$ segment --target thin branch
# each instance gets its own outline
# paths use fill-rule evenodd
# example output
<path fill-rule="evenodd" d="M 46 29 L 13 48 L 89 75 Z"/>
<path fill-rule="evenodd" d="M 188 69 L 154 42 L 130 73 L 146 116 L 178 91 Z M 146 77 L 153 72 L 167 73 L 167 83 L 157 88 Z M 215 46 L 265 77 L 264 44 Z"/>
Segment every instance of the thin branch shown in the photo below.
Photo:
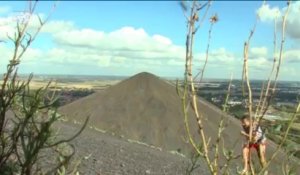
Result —
<path fill-rule="evenodd" d="M 263 117 L 267 110 L 268 105 L 269 105 L 271 100 L 272 100 L 275 93 L 278 80 L 280 70 L 283 57 L 283 51 L 285 40 L 286 21 L 287 19 L 290 7 L 290 1 L 288 1 L 287 4 L 287 8 L 284 15 L 283 15 L 282 19 L 283 19 L 282 23 L 281 40 L 280 48 L 279 52 L 278 63 L 276 69 L 275 77 L 274 80 L 274 84 L 272 88 L 271 87 L 267 88 L 266 97 L 266 103 L 264 104 L 265 106 L 263 112 L 261 113 L 261 117 L 259 118 L 259 122 L 261 121 Z M 274 60 L 276 56 L 276 53 L 274 50 Z M 269 95 L 269 89 L 271 90 L 271 95 Z M 274 34 L 275 36 L 273 37 L 276 37 L 276 35 Z M 274 48 L 276 46 L 275 44 Z M 274 63 L 273 66 L 275 66 Z M 274 62 L 276 61 L 275 59 Z M 276 22 L 275 23 L 276 25 Z M 273 72 L 272 73 L 273 75 Z"/>
<path fill-rule="evenodd" d="M 255 31 L 258 19 L 258 17 L 257 17 L 253 28 L 250 32 L 247 42 L 245 42 L 244 47 L 244 56 L 243 75 L 243 80 L 242 84 L 244 85 L 244 80 L 245 81 L 246 81 L 247 90 L 248 94 L 248 100 L 247 105 L 249 114 L 250 123 L 251 123 L 249 131 L 249 139 L 248 144 L 250 144 L 250 140 L 254 139 L 253 138 L 253 127 L 252 125 L 253 121 L 253 117 L 252 113 L 253 109 L 252 102 L 253 104 L 252 94 L 252 90 L 250 82 L 249 73 L 248 59 L 249 49 L 250 42 L 252 38 Z M 253 171 L 254 172 L 253 168 L 250 163 L 250 168 L 252 172 L 252 174 L 254 174 Z M 251 162 L 251 155 L 249 151 L 249 162 Z M 243 87 L 243 93 L 244 91 L 244 86 Z"/>
<path fill-rule="evenodd" d="M 296 110 L 289 123 L 286 130 L 283 138 L 282 139 L 280 144 L 279 144 L 269 160 L 267 161 L 266 166 L 261 169 L 261 171 L 257 174 L 263 174 L 265 171 L 269 166 L 271 162 L 277 155 L 283 146 L 285 142 L 287 139 L 288 135 L 293 123 L 294 123 L 297 118 L 298 115 L 300 111 L 300 103 L 298 103 Z"/>
<path fill-rule="evenodd" d="M 215 146 L 214 162 L 214 170 L 216 171 L 218 170 L 219 160 L 219 154 L 220 156 L 219 149 L 220 143 L 222 134 L 225 128 L 224 129 L 224 124 L 225 114 L 222 114 L 221 117 L 221 119 L 218 126 L 218 132 L 216 141 Z M 231 73 L 231 77 L 228 86 L 227 92 L 223 106 L 223 112 L 226 113 L 227 111 L 227 105 L 231 91 L 231 87 L 233 75 Z"/>
<path fill-rule="evenodd" d="M 194 112 L 196 119 L 200 136 L 202 143 L 203 148 L 203 152 L 198 149 L 195 144 L 192 143 L 192 144 L 196 151 L 202 153 L 211 172 L 214 173 L 215 171 L 208 156 L 208 142 L 204 133 L 203 128 L 202 120 L 198 110 L 197 97 L 193 80 L 192 71 L 193 49 L 195 32 L 195 22 L 198 21 L 198 12 L 196 9 L 196 1 L 193 1 L 193 4 L 191 8 L 190 16 L 188 26 L 186 42 L 186 50 L 185 81 L 185 94 L 183 98 L 187 99 L 191 97 L 191 106 Z M 187 116 L 187 112 L 184 106 L 184 110 L 186 124 L 188 123 Z M 190 89 L 191 93 L 186 92 Z M 183 105 L 187 105 L 184 102 Z M 189 132 L 189 129 L 187 129 L 187 132 Z M 182 101 L 185 102 L 185 100 Z"/>
<path fill-rule="evenodd" d="M 208 36 L 208 40 L 207 44 L 206 53 L 205 62 L 201 71 L 195 76 L 194 80 L 199 76 L 197 75 L 201 75 L 199 82 L 199 83 L 202 82 L 202 81 L 204 74 L 205 69 L 208 61 L 209 53 L 210 46 L 211 36 L 212 31 L 214 24 L 218 21 L 218 17 L 216 13 L 215 15 L 210 18 L 210 24 L 211 24 L 209 29 Z"/>

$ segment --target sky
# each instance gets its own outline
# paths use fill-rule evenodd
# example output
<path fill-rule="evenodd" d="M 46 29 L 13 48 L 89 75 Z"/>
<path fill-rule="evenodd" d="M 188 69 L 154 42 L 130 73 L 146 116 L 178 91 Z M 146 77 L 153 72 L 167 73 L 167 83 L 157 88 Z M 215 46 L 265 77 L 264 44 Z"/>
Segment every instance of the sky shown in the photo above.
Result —
<path fill-rule="evenodd" d="M 184 74 L 185 58 L 186 20 L 178 1 L 88 1 L 39 1 L 36 10 L 30 21 L 29 32 L 33 32 L 39 26 L 37 15 L 44 19 L 53 11 L 48 21 L 43 27 L 36 39 L 27 51 L 21 61 L 19 73 L 50 74 L 115 75 L 130 76 L 140 72 L 150 72 L 159 76 L 182 78 Z M 203 24 L 197 32 L 195 37 L 193 69 L 195 74 L 201 69 L 204 63 L 210 23 L 209 18 L 217 13 L 219 20 L 213 27 L 210 44 L 208 63 L 204 74 L 204 78 L 220 78 L 229 79 L 231 74 L 236 79 L 241 79 L 243 60 L 243 47 L 258 16 L 258 21 L 254 35 L 250 43 L 249 60 L 249 74 L 252 79 L 267 79 L 272 66 L 274 55 L 278 55 L 281 38 L 281 30 L 282 16 L 286 9 L 286 1 L 268 1 L 264 3 L 260 1 L 213 1 Z M 279 79 L 284 80 L 300 81 L 300 19 L 300 2 L 292 2 L 287 21 L 286 38 L 284 48 L 283 59 Z M 0 41 L 0 52 L 2 56 L 0 63 L 0 72 L 5 72 L 7 63 L 12 56 L 13 46 L 6 36 L 13 36 L 17 20 L 28 6 L 27 1 L 0 1 Z M 277 31 L 277 47 L 274 53 L 274 28 Z M 277 25 L 274 27 L 274 19 L 277 19 Z M 205 14 L 200 11 L 200 18 Z M 52 11 L 54 3 L 56 7 Z"/>

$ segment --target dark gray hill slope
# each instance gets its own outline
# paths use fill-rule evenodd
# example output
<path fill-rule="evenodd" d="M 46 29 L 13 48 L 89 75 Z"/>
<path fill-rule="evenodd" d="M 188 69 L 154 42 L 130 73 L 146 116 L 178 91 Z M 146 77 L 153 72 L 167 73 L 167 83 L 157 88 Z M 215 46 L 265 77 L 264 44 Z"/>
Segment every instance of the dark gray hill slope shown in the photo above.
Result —
<path fill-rule="evenodd" d="M 184 128 L 182 108 L 181 101 L 176 92 L 175 87 L 155 75 L 147 73 L 140 73 L 113 86 L 102 92 L 98 92 L 67 105 L 60 108 L 60 112 L 66 115 L 69 120 L 83 121 L 86 116 L 91 116 L 89 125 L 113 133 L 117 135 L 147 143 L 149 145 L 153 145 L 160 147 L 164 150 L 179 150 L 186 154 L 191 150 L 191 146 L 187 142 L 186 132 Z M 199 109 L 204 118 L 205 131 L 210 138 L 212 143 L 215 141 L 219 123 L 221 116 L 225 116 L 227 127 L 224 131 L 222 137 L 225 142 L 226 147 L 232 148 L 236 154 L 241 154 L 241 146 L 243 142 L 243 138 L 240 134 L 241 127 L 239 121 L 232 117 L 225 114 L 217 108 L 200 98 L 199 103 Z M 286 156 L 282 151 L 276 158 L 271 165 L 273 174 L 281 174 L 281 165 Z M 190 115 L 190 119 L 191 131 L 196 139 L 200 137 L 197 134 L 197 130 L 194 117 Z M 273 142 L 269 141 L 267 151 L 268 158 L 274 151 L 276 146 Z M 242 160 L 239 159 L 233 162 L 232 167 L 235 168 L 242 165 Z"/>

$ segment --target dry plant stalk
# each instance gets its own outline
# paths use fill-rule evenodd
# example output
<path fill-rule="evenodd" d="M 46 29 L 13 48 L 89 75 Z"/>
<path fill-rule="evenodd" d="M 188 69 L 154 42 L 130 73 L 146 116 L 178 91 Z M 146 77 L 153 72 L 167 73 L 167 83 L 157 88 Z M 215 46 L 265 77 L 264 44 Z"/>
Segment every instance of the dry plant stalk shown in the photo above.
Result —
<path fill-rule="evenodd" d="M 208 61 L 210 44 L 212 30 L 213 26 L 218 20 L 217 14 L 210 18 L 210 25 L 208 38 L 208 42 L 206 52 L 205 62 L 200 72 L 199 72 L 194 78 L 192 74 L 193 50 L 195 34 L 201 25 L 203 21 L 202 19 L 196 28 L 195 26 L 199 19 L 198 12 L 206 6 L 206 10 L 204 16 L 205 17 L 208 10 L 211 2 L 209 0 L 205 5 L 201 6 L 194 0 L 190 8 L 190 14 L 187 18 L 186 12 L 188 8 L 184 5 L 184 14 L 187 19 L 188 25 L 187 24 L 186 45 L 186 57 L 184 85 L 184 91 L 181 97 L 182 101 L 182 106 L 184 114 L 184 120 L 185 126 L 189 140 L 191 144 L 197 153 L 205 159 L 211 173 L 212 174 L 216 175 L 220 173 L 219 162 L 220 152 L 219 150 L 222 133 L 224 130 L 224 123 L 225 115 L 222 116 L 219 123 L 218 132 L 216 136 L 216 142 L 211 146 L 214 146 L 214 150 L 210 152 L 210 138 L 207 138 L 204 130 L 203 123 L 203 116 L 199 113 L 198 104 L 197 92 L 195 86 L 195 82 L 196 78 L 200 75 L 199 83 L 202 82 L 203 77 L 206 66 Z M 197 145 L 190 132 L 190 127 L 188 123 L 188 110 L 190 106 L 192 108 L 196 118 L 199 135 L 200 136 L 201 146 L 197 146 Z M 231 80 L 228 86 L 228 91 L 227 95 L 225 99 L 224 111 L 228 110 L 226 105 L 230 94 Z M 236 157 L 229 155 L 227 161 L 228 159 L 227 166 L 231 160 Z M 178 82 L 177 85 L 177 91 L 180 96 L 180 91 L 178 88 Z M 228 170 L 226 165 L 224 165 L 225 171 Z M 212 155 L 210 158 L 210 154 Z"/>
<path fill-rule="evenodd" d="M 261 169 L 261 171 L 257 174 L 263 174 L 266 170 L 268 166 L 269 166 L 271 162 L 276 156 L 279 152 L 283 146 L 285 142 L 286 141 L 290 130 L 292 126 L 292 125 L 297 118 L 298 113 L 299 115 L 300 109 L 300 103 L 298 103 L 296 110 L 292 117 L 284 134 L 284 136 L 280 143 L 277 147 L 276 149 L 269 160 L 267 162 L 266 166 Z"/>
<path fill-rule="evenodd" d="M 214 168 L 208 155 L 208 141 L 203 130 L 202 117 L 198 112 L 197 97 L 193 79 L 192 72 L 193 49 L 194 41 L 195 34 L 198 28 L 195 27 L 197 21 L 199 20 L 198 11 L 204 7 L 205 5 L 201 7 L 196 1 L 193 1 L 192 4 L 189 17 L 186 14 L 187 8 L 185 8 L 184 13 L 187 19 L 188 25 L 187 24 L 186 45 L 186 61 L 185 68 L 184 89 L 184 93 L 182 97 L 182 102 L 184 115 L 185 119 L 184 118 L 186 128 L 190 142 L 198 154 L 204 157 L 208 165 L 211 172 L 215 172 Z M 190 132 L 190 128 L 188 124 L 188 118 L 187 111 L 188 113 L 188 108 L 187 104 L 192 106 L 193 110 L 195 113 L 196 118 L 200 136 L 202 141 L 203 151 L 198 147 L 192 137 Z M 209 7 L 207 5 L 207 10 Z"/>
<path fill-rule="evenodd" d="M 252 113 L 253 109 L 252 102 L 253 102 L 252 95 L 252 90 L 250 82 L 249 73 L 248 58 L 248 54 L 250 42 L 252 38 L 256 28 L 257 20 L 259 18 L 256 18 L 255 24 L 249 35 L 247 42 L 244 43 L 244 63 L 242 77 L 242 85 L 244 85 L 244 81 L 246 81 L 246 85 L 248 94 L 248 97 L 246 102 L 249 114 L 250 123 L 252 123 L 253 123 L 253 117 Z M 251 125 L 249 131 L 249 139 L 248 144 L 250 144 L 250 142 L 253 138 L 253 129 L 252 124 Z M 250 163 L 250 168 L 253 175 L 254 171 L 253 167 Z M 249 158 L 249 162 L 251 162 L 251 152 L 250 151 L 248 156 Z M 245 98 L 245 92 L 244 88 L 246 88 L 243 86 L 243 95 Z"/>
<path fill-rule="evenodd" d="M 222 131 L 223 132 L 225 128 L 224 123 L 225 118 L 225 114 L 223 114 L 221 117 L 221 119 L 218 126 L 218 132 L 215 147 L 214 154 L 215 152 L 214 159 L 214 168 L 217 169 L 218 169 L 219 165 L 219 159 L 220 155 L 219 151 L 220 143 L 222 135 Z M 224 113 L 226 113 L 228 109 L 227 106 L 228 101 L 230 96 L 231 90 L 232 80 L 233 76 L 232 74 L 228 85 L 227 93 L 223 104 L 223 109 L 222 109 Z M 227 159 L 227 162 L 224 164 L 229 164 L 229 163 L 231 160 L 232 159 Z M 226 168 L 225 171 L 224 173 L 226 173 Z"/>
<path fill-rule="evenodd" d="M 285 36 L 286 22 L 290 6 L 290 2 L 288 0 L 287 4 L 287 8 L 282 18 L 281 44 L 280 45 L 279 55 L 277 59 L 276 44 L 277 36 L 276 31 L 277 23 L 277 19 L 274 20 L 274 55 L 272 68 L 268 77 L 267 81 L 262 84 L 260 98 L 255 112 L 253 116 L 252 91 L 249 75 L 248 58 L 248 53 L 250 41 L 252 37 L 255 30 L 256 22 L 253 29 L 252 31 L 251 31 L 247 42 L 245 42 L 244 48 L 244 52 L 243 79 L 243 93 L 245 96 L 244 81 L 246 81 L 247 91 L 248 95 L 247 102 L 247 106 L 250 119 L 250 123 L 255 122 L 260 124 L 264 116 L 270 105 L 270 103 L 273 98 L 275 93 L 282 60 L 283 55 L 283 51 L 285 40 Z M 264 174 L 271 162 L 279 151 L 283 145 L 289 132 L 289 128 L 294 121 L 294 116 L 292 118 L 288 126 L 289 126 L 285 133 L 285 137 L 281 141 L 278 146 L 276 150 L 272 155 L 270 159 L 266 162 L 266 166 L 262 168 L 258 174 Z M 249 141 L 253 139 L 252 132 L 253 128 L 251 124 L 249 133 L 250 137 Z M 250 163 L 251 174 L 256 174 L 252 165 Z M 249 158 L 251 163 L 251 154 L 249 151 Z M 275 73 L 275 77 L 272 81 L 272 75 L 273 77 Z M 276 67 L 276 65 L 278 58 L 278 63 Z M 265 86 L 266 83 L 266 88 Z"/>
<path fill-rule="evenodd" d="M 9 61 L 6 72 L 3 77 L 3 80 L 0 91 L 0 174 L 19 174 L 23 175 L 40 174 L 45 174 L 38 164 L 39 156 L 42 149 L 50 148 L 57 153 L 60 160 L 48 173 L 52 174 L 67 164 L 74 153 L 74 147 L 70 145 L 71 151 L 67 155 L 58 150 L 57 146 L 67 143 L 79 135 L 88 123 L 88 117 L 80 130 L 75 135 L 68 139 L 58 140 L 53 138 L 52 128 L 54 123 L 60 118 L 54 105 L 57 99 L 54 91 L 49 97 L 49 89 L 51 81 L 46 86 L 34 91 L 30 90 L 30 85 L 33 75 L 31 74 L 26 81 L 18 79 L 18 67 L 24 54 L 35 39 L 44 25 L 48 20 L 51 14 L 44 20 L 37 16 L 40 24 L 33 33 L 28 33 L 28 28 L 35 11 L 38 1 L 29 1 L 27 15 L 27 19 L 21 21 L 17 21 L 16 26 L 16 31 L 13 37 L 7 36 L 12 41 L 14 48 L 12 57 Z M 7 111 L 11 111 L 13 115 L 9 116 Z M 51 13 L 56 8 L 54 4 Z M 49 158 L 53 157 L 54 155 L 49 156 Z"/>
<path fill-rule="evenodd" d="M 200 78 L 198 82 L 202 82 L 204 74 L 204 70 L 205 71 L 208 60 L 209 54 L 210 45 L 212 30 L 215 23 L 219 20 L 217 14 L 215 14 L 212 18 L 211 16 L 210 22 L 210 26 L 208 34 L 208 38 L 206 52 L 205 61 L 202 69 L 198 73 L 195 77 L 194 80 L 195 81 L 200 74 Z"/>
<path fill-rule="evenodd" d="M 276 31 L 277 23 L 277 19 L 274 20 L 274 54 L 273 65 L 269 76 L 267 81 L 267 85 L 266 89 L 264 93 L 264 98 L 259 102 L 263 104 L 259 107 L 258 108 L 260 109 L 258 115 L 259 117 L 258 122 L 262 122 L 261 121 L 268 108 L 270 104 L 270 102 L 274 96 L 276 89 L 277 82 L 280 70 L 283 54 L 283 49 L 285 41 L 285 37 L 286 23 L 287 18 L 290 7 L 290 1 L 288 1 L 287 4 L 287 8 L 284 15 L 283 14 L 282 21 L 281 40 L 279 53 L 278 60 L 277 59 L 277 41 L 276 43 L 277 37 Z M 273 81 L 273 87 L 271 87 L 272 80 L 272 76 L 274 75 L 275 72 L 275 77 Z M 277 61 L 278 61 L 277 68 L 276 65 Z M 262 89 L 262 93 L 264 90 L 265 89 Z M 275 66 L 276 67 L 276 71 L 275 68 Z M 271 95 L 270 93 L 271 90 Z"/>
<path fill-rule="evenodd" d="M 186 57 L 184 85 L 184 91 L 181 96 L 182 102 L 182 107 L 184 114 L 184 121 L 186 130 L 191 144 L 198 154 L 202 156 L 205 159 L 211 174 L 216 175 L 225 168 L 224 174 L 228 173 L 229 161 L 240 156 L 229 156 L 224 153 L 227 161 L 223 166 L 218 165 L 219 153 L 219 143 L 221 139 L 222 132 L 224 129 L 224 117 L 222 117 L 218 127 L 218 132 L 214 151 L 214 155 L 211 159 L 209 156 L 210 152 L 209 148 L 210 142 L 210 138 L 206 138 L 206 134 L 203 127 L 203 117 L 199 112 L 197 103 L 198 101 L 194 82 L 199 75 L 201 75 L 200 82 L 202 81 L 208 58 L 212 27 L 213 23 L 217 21 L 217 18 L 211 18 L 211 25 L 209 31 L 209 36 L 207 45 L 205 62 L 202 70 L 193 78 L 192 74 L 193 48 L 195 34 L 203 21 L 196 27 L 195 26 L 199 19 L 198 13 L 207 4 L 207 8 L 204 17 L 205 17 L 210 4 L 210 1 L 205 5 L 201 6 L 194 0 L 190 8 L 190 14 L 188 17 L 186 13 L 189 9 L 182 2 L 183 11 L 188 23 L 187 27 L 186 42 Z M 256 122 L 260 123 L 269 106 L 275 91 L 282 60 L 283 50 L 285 39 L 285 35 L 286 21 L 290 5 L 288 1 L 288 6 L 282 21 L 282 36 L 279 54 L 277 59 L 276 46 L 276 28 L 277 22 L 275 19 L 274 40 L 274 56 L 273 65 L 267 81 L 262 84 L 259 103 L 254 112 L 253 105 L 252 89 L 250 81 L 248 59 L 250 42 L 255 31 L 258 18 L 257 18 L 254 26 L 247 40 L 244 45 L 244 60 L 242 80 L 242 89 L 243 95 L 247 100 L 246 102 L 250 119 L 250 123 Z M 191 106 L 195 114 L 200 137 L 202 145 L 198 147 L 191 134 L 188 122 L 188 108 Z M 266 166 L 262 168 L 258 174 L 264 173 L 271 162 L 279 151 L 286 139 L 291 125 L 294 121 L 296 114 L 295 114 L 289 124 L 285 136 L 270 159 L 267 161 Z M 225 103 L 223 107 L 223 111 L 226 111 L 226 104 L 229 96 L 231 81 L 230 81 L 226 98 Z M 250 140 L 253 140 L 253 128 L 251 124 L 250 131 Z M 250 163 L 251 174 L 255 175 L 256 174 L 253 167 Z M 179 95 L 181 94 L 177 83 L 177 91 Z M 275 75 L 274 81 L 271 78 Z M 224 143 L 223 144 L 223 150 L 225 150 Z M 297 111 L 299 111 L 299 107 L 298 105 Z M 251 155 L 249 155 L 250 161 L 251 159 Z M 219 171 L 219 166 L 222 167 Z M 277 60 L 278 58 L 278 63 L 276 66 Z"/>

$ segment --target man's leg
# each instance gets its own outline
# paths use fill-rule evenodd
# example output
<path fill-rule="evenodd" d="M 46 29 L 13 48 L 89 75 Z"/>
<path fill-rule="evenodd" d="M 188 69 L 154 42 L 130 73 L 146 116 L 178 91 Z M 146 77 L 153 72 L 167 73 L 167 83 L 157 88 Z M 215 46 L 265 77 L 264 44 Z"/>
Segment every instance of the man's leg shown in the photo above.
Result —
<path fill-rule="evenodd" d="M 249 149 L 248 145 L 244 145 L 243 150 L 242 149 L 243 154 L 244 168 L 243 172 L 245 172 L 246 173 L 249 169 L 249 153 L 250 149 Z"/>
<path fill-rule="evenodd" d="M 258 154 L 262 168 L 263 167 L 267 166 L 266 165 L 266 155 L 265 157 L 266 151 L 266 147 L 265 143 L 260 143 L 262 144 L 259 144 Z"/>

